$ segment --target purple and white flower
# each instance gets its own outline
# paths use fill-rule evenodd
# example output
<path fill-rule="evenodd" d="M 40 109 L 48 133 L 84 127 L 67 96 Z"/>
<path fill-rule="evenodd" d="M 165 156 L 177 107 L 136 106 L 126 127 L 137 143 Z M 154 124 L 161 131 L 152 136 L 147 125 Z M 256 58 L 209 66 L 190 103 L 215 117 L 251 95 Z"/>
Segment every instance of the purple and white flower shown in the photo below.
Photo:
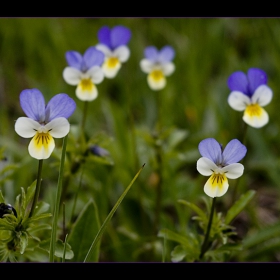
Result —
<path fill-rule="evenodd" d="M 76 91 L 76 95 L 80 100 L 85 101 L 91 101 L 97 98 L 98 92 L 96 85 L 102 82 L 104 78 L 104 75 L 101 66 L 104 60 L 104 54 L 100 51 L 93 47 L 89 47 L 85 52 L 83 56 L 77 51 L 70 51 L 66 52 L 66 59 L 69 66 L 66 67 L 63 72 L 63 78 L 68 84 L 77 86 Z"/>
<path fill-rule="evenodd" d="M 144 51 L 145 58 L 140 61 L 140 67 L 143 72 L 148 74 L 147 79 L 148 84 L 152 90 L 159 90 L 163 89 L 166 85 L 166 77 L 171 75 L 175 71 L 175 66 L 172 61 L 175 55 L 174 49 L 170 46 L 164 46 L 161 50 L 157 50 L 157 48 L 153 46 L 148 46 Z"/>
<path fill-rule="evenodd" d="M 41 92 L 37 89 L 25 89 L 20 94 L 20 104 L 27 117 L 21 117 L 16 120 L 15 125 L 15 130 L 17 134 L 24 138 L 32 138 L 28 147 L 29 154 L 34 158 L 40 160 L 49 158 L 55 147 L 55 143 L 53 138 L 63 138 L 70 132 L 70 125 L 67 119 L 72 115 L 76 107 L 76 102 L 65 93 L 58 94 L 51 98 L 46 107 L 44 98 Z"/>
<path fill-rule="evenodd" d="M 273 94 L 271 89 L 267 85 L 267 77 L 266 73 L 262 70 L 257 68 L 249 68 L 247 75 L 241 71 L 234 72 L 228 79 L 228 87 L 230 88 L 231 92 L 228 98 L 228 102 L 231 107 L 235 110 L 240 111 L 244 111 L 243 118 L 244 122 L 253 127 L 259 128 L 267 124 L 269 120 L 268 114 L 262 107 L 270 103 L 272 99 Z"/>
<path fill-rule="evenodd" d="M 235 139 L 231 140 L 226 146 L 224 150 L 222 147 L 214 138 L 208 138 L 200 141 L 198 148 L 200 153 L 202 157 L 197 161 L 197 169 L 199 173 L 205 176 L 210 176 L 205 185 L 204 186 L 204 191 L 208 196 L 213 197 L 219 197 L 223 195 L 227 192 L 229 186 L 228 179 L 235 179 L 241 176 L 244 170 L 244 166 L 240 163 L 237 163 L 247 154 L 247 149 L 239 140 Z"/>
<path fill-rule="evenodd" d="M 131 38 L 131 31 L 127 28 L 123 26 L 119 25 L 111 29 L 106 26 L 102 27 L 98 32 L 98 38 L 99 42 L 96 46 L 96 48 L 104 53 L 105 57 L 104 62 L 102 65 L 102 69 L 106 78 L 114 78 L 117 74 L 121 67 L 122 63 L 126 62 L 130 55 L 130 51 L 127 45 Z"/>

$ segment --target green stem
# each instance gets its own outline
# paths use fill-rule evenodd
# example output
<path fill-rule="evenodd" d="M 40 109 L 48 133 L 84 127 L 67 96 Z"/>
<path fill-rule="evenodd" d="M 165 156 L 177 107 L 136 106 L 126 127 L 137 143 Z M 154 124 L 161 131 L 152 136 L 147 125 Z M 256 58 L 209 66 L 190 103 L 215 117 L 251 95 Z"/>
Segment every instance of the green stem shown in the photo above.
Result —
<path fill-rule="evenodd" d="M 29 216 L 30 217 L 32 217 L 33 214 L 37 204 L 39 196 L 41 183 L 41 177 L 43 161 L 42 158 L 40 161 L 39 159 L 38 171 L 37 175 L 36 188 L 34 197 L 31 209 Z"/>
<path fill-rule="evenodd" d="M 210 213 L 209 220 L 207 228 L 207 230 L 204 241 L 201 248 L 201 252 L 199 258 L 199 260 L 202 259 L 206 251 L 208 250 L 208 246 L 210 233 L 213 217 L 215 205 L 216 199 L 216 197 L 214 197 L 212 203 L 211 211 Z"/>
<path fill-rule="evenodd" d="M 67 139 L 68 135 L 66 135 L 63 140 L 62 152 L 60 166 L 58 181 L 57 187 L 56 200 L 54 210 L 54 214 L 53 219 L 51 236 L 50 247 L 50 253 L 49 258 L 50 262 L 54 262 L 54 257 L 56 240 L 56 236 L 58 220 L 60 201 L 62 189 L 62 181 L 64 169 L 64 165 L 65 159 L 66 149 Z"/>

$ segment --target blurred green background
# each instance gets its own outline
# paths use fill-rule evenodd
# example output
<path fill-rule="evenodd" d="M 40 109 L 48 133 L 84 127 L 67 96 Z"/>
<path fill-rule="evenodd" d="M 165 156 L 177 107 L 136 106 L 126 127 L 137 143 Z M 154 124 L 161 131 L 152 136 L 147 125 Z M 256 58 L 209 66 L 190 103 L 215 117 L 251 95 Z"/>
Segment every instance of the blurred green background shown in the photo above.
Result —
<path fill-rule="evenodd" d="M 192 213 L 176 201 L 181 198 L 198 204 L 204 196 L 203 186 L 207 179 L 196 172 L 196 162 L 200 156 L 197 149 L 199 141 L 212 136 L 225 145 L 233 138 L 240 138 L 243 114 L 230 108 L 226 100 L 230 92 L 227 86 L 227 80 L 230 74 L 238 70 L 246 72 L 251 66 L 263 69 L 268 74 L 268 83 L 274 94 L 272 102 L 265 107 L 270 117 L 269 123 L 261 129 L 248 128 L 246 139 L 248 152 L 244 161 L 245 171 L 239 186 L 240 194 L 248 189 L 258 190 L 252 207 L 243 212 L 235 222 L 239 236 L 249 238 L 256 232 L 270 226 L 276 226 L 277 230 L 270 236 L 274 245 L 257 244 L 256 251 L 239 253 L 235 261 L 280 261 L 280 240 L 278 236 L 280 178 L 279 167 L 279 128 L 280 118 L 278 106 L 280 102 L 279 88 L 280 58 L 280 19 L 276 18 L 0 18 L 0 144 L 3 154 L 14 168 L 1 175 L 0 185 L 8 203 L 13 204 L 21 186 L 25 188 L 35 180 L 38 162 L 29 156 L 27 146 L 30 140 L 19 137 L 14 130 L 15 119 L 24 115 L 19 103 L 19 93 L 26 88 L 37 88 L 45 95 L 46 103 L 56 93 L 67 93 L 77 102 L 77 109 L 70 118 L 71 130 L 74 134 L 81 121 L 84 103 L 75 97 L 75 87 L 67 84 L 62 77 L 62 71 L 66 67 L 65 52 L 75 50 L 83 54 L 87 48 L 98 44 L 97 33 L 102 26 L 123 25 L 131 29 L 132 35 L 129 45 L 131 55 L 114 79 L 106 79 L 97 86 L 99 94 L 97 99 L 90 103 L 86 124 L 86 130 L 92 141 L 110 152 L 112 164 L 96 160 L 85 165 L 83 180 L 75 210 L 76 216 L 90 198 L 97 202 L 101 223 L 142 164 L 146 163 L 145 168 L 120 206 L 102 240 L 100 261 L 162 261 L 162 240 L 156 236 L 153 227 L 155 220 L 157 173 L 159 169 L 162 176 L 162 200 L 159 229 L 166 228 L 182 233 L 186 232 Z M 155 93 L 148 86 L 145 75 L 138 65 L 144 54 L 144 48 L 151 45 L 161 48 L 170 44 L 175 50 L 175 71 L 167 80 L 167 88 Z M 50 159 L 44 161 L 41 198 L 53 207 L 62 139 L 56 139 L 56 149 Z M 70 182 L 69 194 L 65 200 L 66 218 L 69 221 L 80 176 Z M 159 137 L 162 158 L 160 163 L 156 156 L 155 125 L 160 120 L 162 133 Z M 225 211 L 231 193 L 230 189 L 221 199 L 221 211 Z M 175 244 L 168 243 L 165 260 L 170 261 L 170 252 Z M 76 137 L 70 137 L 69 154 Z"/>

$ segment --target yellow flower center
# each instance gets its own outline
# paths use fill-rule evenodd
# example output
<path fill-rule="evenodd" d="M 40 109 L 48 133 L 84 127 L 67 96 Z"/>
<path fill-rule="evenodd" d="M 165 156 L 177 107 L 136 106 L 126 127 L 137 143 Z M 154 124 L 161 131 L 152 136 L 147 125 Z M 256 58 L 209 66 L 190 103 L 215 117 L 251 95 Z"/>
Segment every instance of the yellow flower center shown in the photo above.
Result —
<path fill-rule="evenodd" d="M 92 90 L 94 86 L 90 78 L 85 78 L 87 79 L 82 79 L 80 83 L 80 85 L 83 91 L 90 91 Z"/>
<path fill-rule="evenodd" d="M 108 57 L 107 64 L 109 68 L 113 68 L 117 66 L 115 65 L 117 65 L 119 61 L 118 58 L 114 57 L 110 57 L 109 59 Z"/>
<path fill-rule="evenodd" d="M 256 116 L 260 117 L 262 112 L 262 110 L 260 109 L 262 109 L 259 104 L 251 104 L 247 106 L 245 112 L 246 115 L 247 113 L 250 117 L 254 116 Z"/>
<path fill-rule="evenodd" d="M 164 78 L 164 76 L 161 70 L 154 70 L 150 73 L 150 77 L 151 76 L 153 80 L 158 81 Z"/>
<path fill-rule="evenodd" d="M 52 138 L 52 137 L 47 131 L 46 133 L 42 132 L 37 132 L 35 136 L 35 143 L 37 147 L 37 148 L 41 148 L 43 145 L 44 149 L 45 147 L 46 149 L 49 144 Z"/>
<path fill-rule="evenodd" d="M 227 179 L 224 173 L 223 174 L 217 173 L 213 173 L 210 178 L 210 181 L 213 187 L 215 186 L 216 187 L 222 188 L 224 183 Z"/>

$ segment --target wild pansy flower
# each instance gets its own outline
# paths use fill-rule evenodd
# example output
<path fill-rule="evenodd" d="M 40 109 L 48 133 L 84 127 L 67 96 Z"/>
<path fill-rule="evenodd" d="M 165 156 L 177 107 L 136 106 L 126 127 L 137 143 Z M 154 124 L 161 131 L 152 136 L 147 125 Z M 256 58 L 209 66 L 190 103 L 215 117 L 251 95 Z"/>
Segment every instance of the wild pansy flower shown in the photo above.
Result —
<path fill-rule="evenodd" d="M 44 98 L 41 92 L 37 89 L 25 89 L 20 94 L 20 104 L 27 117 L 22 117 L 18 118 L 15 124 L 15 130 L 18 135 L 25 138 L 32 138 L 29 144 L 28 149 L 30 156 L 39 160 L 49 158 L 55 146 L 54 138 L 61 138 L 67 135 L 70 129 L 70 125 L 67 118 L 71 116 L 76 107 L 75 101 L 66 94 L 62 93 L 58 94 L 51 98 L 46 107 Z"/>
<path fill-rule="evenodd" d="M 267 85 L 267 77 L 266 73 L 262 70 L 257 68 L 249 68 L 247 75 L 241 71 L 234 72 L 228 79 L 228 87 L 230 88 L 231 92 L 228 98 L 228 102 L 230 106 L 234 109 L 238 111 L 244 111 L 243 119 L 245 123 L 253 127 L 258 128 L 263 126 L 268 123 L 269 117 L 266 111 L 262 107 L 270 103 L 273 95 L 272 91 Z"/>
<path fill-rule="evenodd" d="M 104 53 L 105 57 L 104 62 L 102 65 L 102 69 L 106 78 L 114 78 L 117 74 L 121 67 L 121 64 L 127 61 L 130 55 L 130 51 L 127 45 L 131 37 L 131 31 L 127 28 L 123 26 L 119 25 L 111 29 L 106 26 L 102 27 L 98 32 L 98 38 L 99 42 L 96 46 L 96 48 Z"/>
<path fill-rule="evenodd" d="M 152 46 L 148 46 L 144 51 L 145 58 L 140 61 L 140 67 L 143 72 L 148 74 L 147 81 L 151 89 L 155 90 L 159 90 L 164 88 L 166 84 L 166 77 L 172 74 L 175 70 L 175 66 L 172 61 L 175 55 L 174 49 L 170 46 L 164 46 L 159 52 L 156 47 Z"/>
<path fill-rule="evenodd" d="M 64 69 L 63 73 L 63 77 L 66 82 L 71 85 L 77 85 L 76 91 L 76 95 L 80 100 L 85 101 L 91 101 L 97 98 L 98 92 L 96 85 L 102 82 L 104 78 L 104 74 L 101 68 L 101 66 L 104 60 L 104 54 L 100 51 L 93 47 L 89 47 L 85 52 L 83 56 L 77 51 L 70 51 L 66 52 L 66 59 L 69 66 Z"/>
<path fill-rule="evenodd" d="M 205 176 L 210 176 L 205 185 L 204 186 L 204 191 L 208 196 L 213 197 L 219 197 L 223 195 L 227 192 L 229 184 L 228 183 L 228 179 L 235 179 L 239 177 L 243 174 L 244 168 L 242 164 L 238 162 L 246 155 L 247 149 L 239 140 L 235 139 L 231 140 L 226 146 L 224 150 L 222 147 L 214 138 L 208 138 L 203 140 L 199 144 L 198 148 L 202 157 L 197 161 L 197 169 L 199 173 Z"/>

